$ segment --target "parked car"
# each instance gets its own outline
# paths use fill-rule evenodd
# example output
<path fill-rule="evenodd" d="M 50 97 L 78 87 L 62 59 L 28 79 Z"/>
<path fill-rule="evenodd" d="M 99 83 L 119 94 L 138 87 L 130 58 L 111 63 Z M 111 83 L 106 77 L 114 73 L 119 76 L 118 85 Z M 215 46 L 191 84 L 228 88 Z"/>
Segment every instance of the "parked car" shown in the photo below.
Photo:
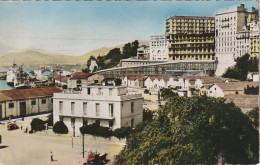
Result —
<path fill-rule="evenodd" d="M 12 130 L 19 129 L 19 126 L 15 124 L 8 124 L 7 127 L 8 130 Z"/>

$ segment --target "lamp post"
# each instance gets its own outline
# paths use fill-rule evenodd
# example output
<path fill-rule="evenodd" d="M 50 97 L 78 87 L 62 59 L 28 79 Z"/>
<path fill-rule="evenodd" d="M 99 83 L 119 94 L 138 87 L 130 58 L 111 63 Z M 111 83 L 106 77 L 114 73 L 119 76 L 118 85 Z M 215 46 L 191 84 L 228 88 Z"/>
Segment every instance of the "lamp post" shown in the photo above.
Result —
<path fill-rule="evenodd" d="M 82 128 L 82 149 L 83 159 L 84 157 L 84 130 Z M 82 116 L 82 125 L 84 128 L 84 116 Z"/>

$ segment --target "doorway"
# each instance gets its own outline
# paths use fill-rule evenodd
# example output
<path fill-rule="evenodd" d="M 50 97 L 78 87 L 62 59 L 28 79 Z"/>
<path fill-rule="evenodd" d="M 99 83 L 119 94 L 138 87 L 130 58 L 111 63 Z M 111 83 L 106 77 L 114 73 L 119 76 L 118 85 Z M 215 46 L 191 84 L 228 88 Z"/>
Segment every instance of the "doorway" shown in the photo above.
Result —
<path fill-rule="evenodd" d="M 20 116 L 22 117 L 26 116 L 26 102 L 20 102 Z"/>

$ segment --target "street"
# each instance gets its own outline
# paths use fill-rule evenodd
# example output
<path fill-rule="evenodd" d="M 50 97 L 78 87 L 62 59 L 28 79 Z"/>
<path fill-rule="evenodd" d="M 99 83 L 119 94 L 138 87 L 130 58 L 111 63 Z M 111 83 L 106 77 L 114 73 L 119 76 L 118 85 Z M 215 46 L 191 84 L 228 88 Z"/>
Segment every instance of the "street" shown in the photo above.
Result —
<path fill-rule="evenodd" d="M 73 138 L 73 149 L 72 146 L 72 138 L 67 135 L 55 135 L 51 136 L 47 135 L 44 135 L 44 132 L 34 134 L 30 134 L 24 133 L 24 130 L 16 129 L 18 130 L 7 131 L 6 125 L 0 125 L 0 133 L 2 137 L 2 142 L 0 145 L 0 165 L 36 165 L 57 164 L 61 165 L 72 164 L 82 164 L 86 161 L 87 155 L 89 151 L 101 153 L 108 153 L 107 159 L 112 159 L 114 155 L 118 154 L 125 144 L 120 142 L 115 142 L 115 140 L 112 140 L 100 138 L 94 138 L 89 136 L 85 137 L 85 157 L 83 160 L 82 149 L 82 138 L 78 137 Z M 51 161 L 51 150 L 52 150 L 54 162 Z M 111 160 L 108 164 L 112 164 Z M 18 123 L 19 126 L 22 123 Z M 23 123 L 24 126 L 27 123 Z M 52 130 L 48 130 L 49 132 Z"/>

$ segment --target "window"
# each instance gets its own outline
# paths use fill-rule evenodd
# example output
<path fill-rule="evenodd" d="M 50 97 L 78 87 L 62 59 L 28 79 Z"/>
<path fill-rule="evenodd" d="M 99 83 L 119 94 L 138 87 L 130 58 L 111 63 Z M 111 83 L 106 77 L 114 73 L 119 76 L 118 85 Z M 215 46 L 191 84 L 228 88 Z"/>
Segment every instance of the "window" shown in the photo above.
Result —
<path fill-rule="evenodd" d="M 73 116 L 75 107 L 75 102 L 71 102 L 71 113 Z"/>
<path fill-rule="evenodd" d="M 83 104 L 83 114 L 86 115 L 87 115 L 87 103 L 85 101 Z"/>
<path fill-rule="evenodd" d="M 131 102 L 131 112 L 134 113 L 134 102 Z"/>
<path fill-rule="evenodd" d="M 124 104 L 125 103 L 121 102 L 121 108 L 123 108 Z"/>
<path fill-rule="evenodd" d="M 101 88 L 98 88 L 98 95 L 101 95 Z"/>
<path fill-rule="evenodd" d="M 109 88 L 109 95 L 112 95 L 112 88 Z"/>
<path fill-rule="evenodd" d="M 87 87 L 88 95 L 90 95 L 91 91 L 89 87 L 88 89 Z"/>
<path fill-rule="evenodd" d="M 96 103 L 96 116 L 99 116 L 100 114 L 100 104 L 98 103 Z"/>
<path fill-rule="evenodd" d="M 9 108 L 14 108 L 14 103 L 9 103 Z"/>
<path fill-rule="evenodd" d="M 81 80 L 77 80 L 77 84 L 81 84 Z"/>
<path fill-rule="evenodd" d="M 51 103 L 53 103 L 53 98 L 51 98 Z"/>
<path fill-rule="evenodd" d="M 94 80 L 94 83 L 98 83 L 98 80 Z"/>
<path fill-rule="evenodd" d="M 63 101 L 59 101 L 59 110 L 61 114 L 63 110 Z"/>
<path fill-rule="evenodd" d="M 31 103 L 31 105 L 36 105 L 36 101 L 34 100 L 32 100 Z"/>
<path fill-rule="evenodd" d="M 113 104 L 109 104 L 109 117 L 113 117 L 114 107 L 114 105 Z"/>
<path fill-rule="evenodd" d="M 75 118 L 71 118 L 71 126 L 74 127 L 75 125 Z"/>
<path fill-rule="evenodd" d="M 46 104 L 46 99 L 42 99 L 41 102 L 42 104 Z"/>
<path fill-rule="evenodd" d="M 83 126 L 89 125 L 88 124 L 88 120 L 87 119 L 83 119 Z"/>
<path fill-rule="evenodd" d="M 235 94 L 238 94 L 240 92 L 236 91 Z"/>
<path fill-rule="evenodd" d="M 131 119 L 131 127 L 134 127 L 134 119 Z"/>

